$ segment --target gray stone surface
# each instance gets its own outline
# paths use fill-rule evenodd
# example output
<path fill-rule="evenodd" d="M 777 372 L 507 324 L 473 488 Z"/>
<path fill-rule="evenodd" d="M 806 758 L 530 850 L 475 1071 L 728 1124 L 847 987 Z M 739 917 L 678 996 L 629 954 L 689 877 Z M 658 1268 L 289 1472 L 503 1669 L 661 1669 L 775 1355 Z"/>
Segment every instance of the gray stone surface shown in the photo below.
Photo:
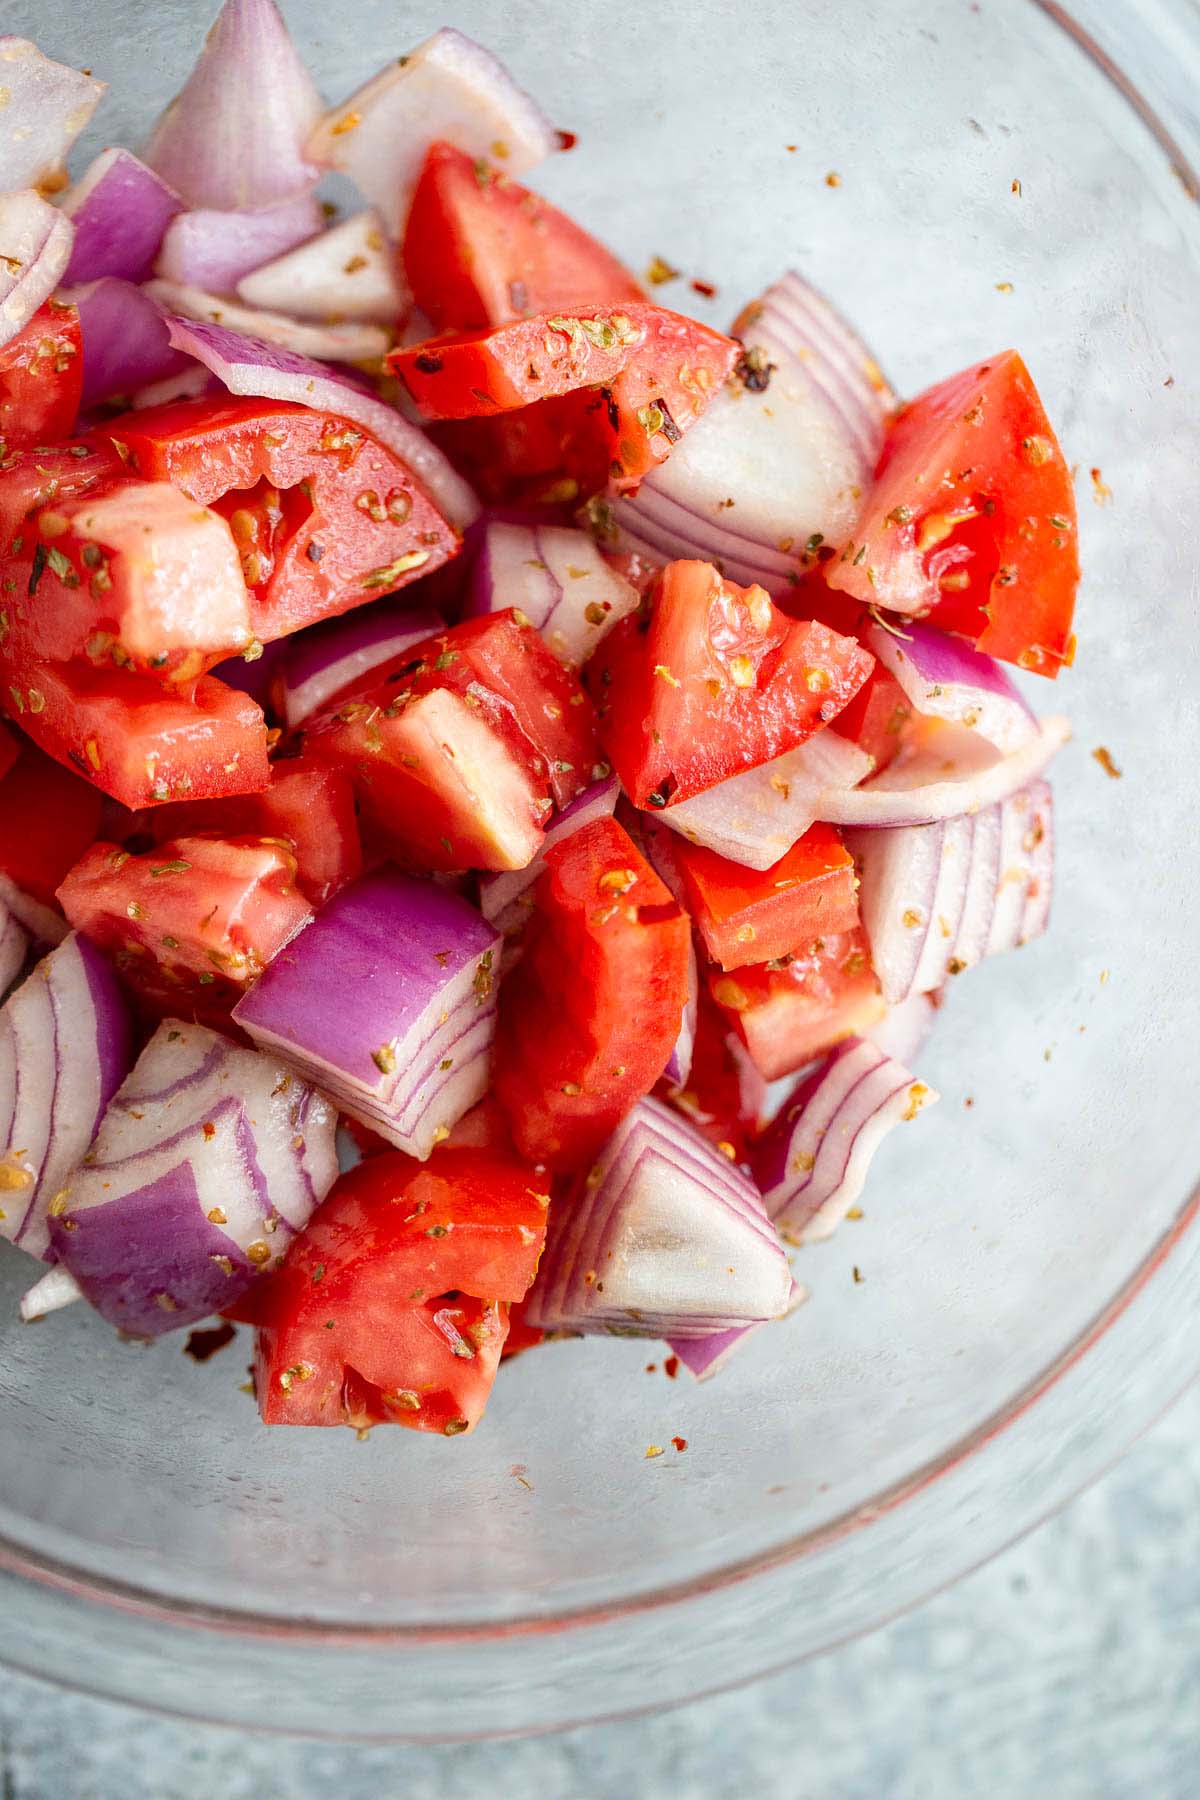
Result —
<path fill-rule="evenodd" d="M 438 1749 L 363 1749 L 239 1736 L 132 1713 L 0 1673 L 0 1793 L 4 1800 L 386 1800 L 473 1800 L 491 1790 L 556 1800 L 899 1800 L 1133 1800 L 1194 1800 L 1200 1792 L 1200 1389 L 1195 1389 L 1120 1465 L 1061 1516 L 920 1611 L 828 1657 L 743 1690 L 668 1713 L 524 1742 Z"/>

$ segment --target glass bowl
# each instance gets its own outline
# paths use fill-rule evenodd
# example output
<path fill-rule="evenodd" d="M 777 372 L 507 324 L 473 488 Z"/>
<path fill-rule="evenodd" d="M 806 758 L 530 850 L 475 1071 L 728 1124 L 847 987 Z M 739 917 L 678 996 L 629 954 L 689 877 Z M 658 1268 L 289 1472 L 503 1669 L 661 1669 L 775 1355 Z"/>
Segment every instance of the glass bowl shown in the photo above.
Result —
<path fill-rule="evenodd" d="M 25 1669 L 105 1695 L 228 1722 L 356 1737 L 441 1738 L 548 1727 L 676 1701 L 764 1672 L 874 1626 L 984 1559 L 1091 1479 L 1181 1388 L 1200 1363 L 1197 888 L 1193 780 L 1200 757 L 1196 471 L 1200 464 L 1200 231 L 1189 164 L 1198 15 L 1182 2 L 1121 8 L 1108 66 L 1057 5 L 922 0 L 703 7 L 672 0 L 621 9 L 462 0 L 450 21 L 491 45 L 580 140 L 535 179 L 641 269 L 655 253 L 721 291 L 707 303 L 680 281 L 660 297 L 722 323 L 787 265 L 799 266 L 855 318 L 902 391 L 1014 342 L 1027 357 L 1078 472 L 1085 573 L 1078 666 L 1035 700 L 1073 713 L 1077 736 L 1056 767 L 1061 871 L 1051 933 L 1017 957 L 994 961 L 957 985 L 919 1067 L 943 1103 L 879 1154 L 860 1220 L 794 1260 L 813 1297 L 786 1325 L 762 1332 L 712 1384 L 667 1379 L 657 1343 L 557 1343 L 506 1367 L 483 1428 L 453 1445 L 415 1434 L 261 1431 L 243 1383 L 247 1340 L 199 1368 L 172 1341 L 130 1347 L 83 1309 L 22 1329 L 13 1311 L 29 1267 L 6 1253 L 0 1274 L 0 1655 Z M 194 56 L 210 0 L 96 4 L 4 20 L 111 81 L 112 96 L 91 142 L 138 141 Z M 290 0 L 290 22 L 331 99 L 443 21 L 391 5 Z M 1111 781 L 1090 753 L 1104 744 L 1124 776 Z"/>

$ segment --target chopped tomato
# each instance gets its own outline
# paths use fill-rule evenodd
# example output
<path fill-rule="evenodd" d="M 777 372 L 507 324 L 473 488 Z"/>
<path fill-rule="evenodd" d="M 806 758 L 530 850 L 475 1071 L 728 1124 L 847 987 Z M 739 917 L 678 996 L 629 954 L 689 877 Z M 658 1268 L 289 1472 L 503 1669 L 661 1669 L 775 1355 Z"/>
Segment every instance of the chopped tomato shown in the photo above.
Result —
<path fill-rule="evenodd" d="M 612 819 L 600 819 L 550 848 L 538 887 L 536 910 L 525 933 L 523 958 L 502 985 L 493 1089 L 508 1112 L 516 1145 L 529 1158 L 563 1170 L 578 1168 L 594 1155 L 623 1116 L 660 1079 L 678 1034 L 688 986 L 688 919 L 621 826 Z"/>
<path fill-rule="evenodd" d="M 637 806 L 661 807 L 690 797 L 737 773 L 759 765 L 800 744 L 841 712 L 872 671 L 873 658 L 853 639 L 838 635 L 819 622 L 788 619 L 760 587 L 740 588 L 722 578 L 710 564 L 688 561 L 668 564 L 655 584 L 648 618 L 627 617 L 606 636 L 588 666 L 588 684 L 597 702 L 600 736 L 624 789 Z"/>
<path fill-rule="evenodd" d="M 8 452 L 28 446 L 50 445 L 67 436 L 74 426 L 81 398 L 83 363 L 81 326 L 75 306 L 53 298 L 39 308 L 25 326 L 0 349 L 0 440 Z"/>
<path fill-rule="evenodd" d="M 156 1012 L 219 1023 L 287 940 L 312 917 L 312 910 L 297 888 L 294 858 L 278 844 L 251 837 L 223 840 L 183 836 L 138 856 L 104 841 L 93 845 L 61 883 L 57 896 L 69 921 L 108 954 L 121 978 Z"/>
<path fill-rule="evenodd" d="M 824 934 L 850 931 L 859 923 L 854 863 L 835 826 L 815 823 L 776 864 L 764 871 L 753 870 L 679 837 L 671 849 L 684 883 L 688 907 L 710 957 L 727 970 L 744 965 L 749 956 L 764 962 L 781 957 Z"/>
<path fill-rule="evenodd" d="M 1008 350 L 925 391 L 901 410 L 889 434 L 876 480 L 854 538 L 825 572 L 830 586 L 901 613 L 926 616 L 939 627 L 963 635 L 988 654 L 1052 678 L 1074 658 L 1072 619 L 1079 576 L 1076 509 L 1070 471 L 1027 369 L 1018 354 Z"/>
<path fill-rule="evenodd" d="M 229 523 L 248 587 L 251 635 L 262 644 L 397 589 L 441 566 L 458 551 L 459 537 L 404 462 L 362 427 L 328 413 L 285 402 L 224 396 L 185 400 L 121 416 L 93 436 L 118 445 L 131 466 L 147 479 L 171 482 L 193 501 L 215 508 Z"/>
<path fill-rule="evenodd" d="M 855 743 L 874 759 L 874 773 L 878 773 L 894 759 L 902 745 L 905 728 L 913 716 L 911 702 L 898 681 L 877 662 L 867 681 L 830 727 L 833 731 Z"/>
<path fill-rule="evenodd" d="M 484 499 L 493 505 L 565 505 L 597 492 L 609 482 L 610 454 L 603 434 L 594 430 L 593 412 L 605 403 L 600 392 L 585 390 L 537 402 L 512 413 L 432 424 L 429 433 Z"/>
<path fill-rule="evenodd" d="M 660 1087 L 660 1094 L 688 1117 L 695 1129 L 735 1161 L 744 1161 L 766 1107 L 767 1087 L 730 1024 L 726 1013 L 715 1003 L 704 984 L 699 991 L 696 1029 L 690 1073 L 684 1089 L 666 1090 Z"/>
<path fill-rule="evenodd" d="M 489 1091 L 481 1100 L 458 1120 L 443 1143 L 435 1148 L 435 1155 L 451 1149 L 472 1148 L 513 1153 L 512 1139 L 507 1116 L 494 1094 Z"/>
<path fill-rule="evenodd" d="M 425 1165 L 394 1152 L 363 1163 L 342 1177 L 256 1297 L 258 1398 L 266 1423 L 371 1425 L 386 1422 L 453 1435 L 471 1428 L 482 1414 L 507 1330 L 507 1300 L 519 1300 L 531 1284 L 543 1246 L 549 1197 L 537 1172 L 511 1155 L 476 1149 L 442 1150 Z"/>
<path fill-rule="evenodd" d="M 410 866 L 437 870 L 521 868 L 536 855 L 552 805 L 572 799 L 593 777 L 597 750 L 591 706 L 575 678 L 559 664 L 537 633 L 508 610 L 467 621 L 409 650 L 396 668 L 373 671 L 374 686 L 313 725 L 304 740 L 315 756 L 352 776 L 365 822 L 391 853 Z"/>
<path fill-rule="evenodd" d="M 538 313 L 549 314 L 576 307 L 617 306 L 645 299 L 637 283 L 605 248 L 546 200 L 446 142 L 431 144 L 412 200 L 403 243 L 402 268 L 417 305 L 438 332 L 471 330 Z"/>
<path fill-rule="evenodd" d="M 344 773 L 304 757 L 273 763 L 269 788 L 257 794 L 171 805 L 153 810 L 148 826 L 159 844 L 178 836 L 259 837 L 276 842 L 296 860 L 296 886 L 316 909 L 363 870 L 352 783 Z"/>
<path fill-rule="evenodd" d="M 542 1343 L 545 1335 L 543 1331 L 530 1325 L 525 1321 L 523 1303 L 513 1303 L 509 1309 L 509 1330 L 502 1352 L 502 1360 L 506 1360 L 526 1350 Z"/>
<path fill-rule="evenodd" d="M 21 892 L 48 906 L 57 906 L 56 892 L 65 875 L 98 835 L 103 801 L 98 791 L 30 745 L 16 746 L 20 753 L 0 783 L 0 875 Z"/>
<path fill-rule="evenodd" d="M 55 760 L 76 770 L 95 786 L 131 810 L 181 797 L 206 798 L 257 791 L 268 784 L 267 735 L 262 710 L 250 699 L 211 677 L 202 677 L 190 699 L 166 691 L 149 681 L 118 669 L 98 671 L 83 663 L 63 664 L 7 661 L 0 651 L 0 664 L 5 684 L 0 701 L 33 740 Z"/>
<path fill-rule="evenodd" d="M 879 1020 L 886 1010 L 871 964 L 867 942 L 861 928 L 848 932 L 828 934 L 805 949 L 771 963 L 740 968 L 728 973 L 711 969 L 708 982 L 713 997 L 731 1019 L 756 1068 L 768 1082 L 793 1072 L 846 1037 L 864 1031 Z"/>
<path fill-rule="evenodd" d="M 422 414 L 429 419 L 465 419 L 505 413 L 583 389 L 598 389 L 583 437 L 603 446 L 613 484 L 620 490 L 635 485 L 667 455 L 735 367 L 739 344 L 699 323 L 650 304 L 632 304 L 619 311 L 591 307 L 566 314 L 549 314 L 394 350 L 387 361 L 404 382 Z M 568 448 L 566 474 L 574 473 Z"/>

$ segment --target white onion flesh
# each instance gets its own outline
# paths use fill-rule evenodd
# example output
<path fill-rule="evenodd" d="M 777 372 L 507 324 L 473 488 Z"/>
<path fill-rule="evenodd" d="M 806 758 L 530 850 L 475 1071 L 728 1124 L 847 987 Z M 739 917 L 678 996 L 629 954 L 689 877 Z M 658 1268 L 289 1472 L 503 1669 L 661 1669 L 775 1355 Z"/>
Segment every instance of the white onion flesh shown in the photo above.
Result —
<path fill-rule="evenodd" d="M 327 323 L 333 320 L 363 322 L 392 328 L 404 312 L 408 300 L 396 275 L 395 256 L 377 211 L 367 208 L 297 247 L 257 267 L 237 283 L 238 298 L 256 309 L 285 313 L 296 319 Z"/>

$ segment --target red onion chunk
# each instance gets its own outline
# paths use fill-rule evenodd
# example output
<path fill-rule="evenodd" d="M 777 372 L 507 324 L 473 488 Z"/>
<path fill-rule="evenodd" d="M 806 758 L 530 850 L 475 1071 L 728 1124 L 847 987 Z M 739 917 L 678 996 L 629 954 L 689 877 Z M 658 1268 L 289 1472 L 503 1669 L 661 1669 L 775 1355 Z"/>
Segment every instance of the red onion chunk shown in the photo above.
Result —
<path fill-rule="evenodd" d="M 61 211 L 30 190 L 0 194 L 0 247 L 0 345 L 5 344 L 22 331 L 61 281 L 70 259 L 74 228 Z"/>
<path fill-rule="evenodd" d="M 892 1060 L 910 1066 L 932 1031 L 942 1000 L 941 993 L 914 993 L 906 999 L 889 1008 L 883 1018 L 860 1034 Z"/>
<path fill-rule="evenodd" d="M 668 459 L 645 479 L 635 497 L 618 500 L 612 508 L 620 546 L 654 563 L 693 558 L 711 561 L 738 584 L 758 583 L 774 594 L 787 593 L 821 542 L 842 543 L 853 528 L 882 447 L 885 421 L 892 397 L 865 345 L 823 299 L 796 274 L 787 274 L 741 315 L 734 328 L 747 347 L 743 385 L 735 382 L 718 395 Z"/>
<path fill-rule="evenodd" d="M 80 288 L 64 291 L 64 296 L 78 308 L 84 349 L 82 404 L 84 411 L 113 396 L 130 394 L 149 385 L 179 376 L 193 367 L 186 355 L 173 347 L 162 311 L 142 288 L 115 277 L 103 277 Z"/>
<path fill-rule="evenodd" d="M 312 185 L 319 172 L 304 158 L 303 145 L 321 112 L 321 99 L 295 48 L 274 0 L 226 0 L 184 87 L 159 118 L 144 153 L 145 160 L 194 207 L 226 210 L 281 201 Z"/>
<path fill-rule="evenodd" d="M 708 1380 L 722 1371 L 734 1353 L 769 1321 L 765 1320 L 698 1338 L 679 1338 L 668 1341 L 668 1348 L 697 1381 Z M 786 1313 L 790 1316 L 808 1297 L 808 1291 L 794 1281 Z"/>
<path fill-rule="evenodd" d="M 0 191 L 8 195 L 21 188 L 36 188 L 53 193 L 65 185 L 65 163 L 68 152 L 94 112 L 108 84 L 47 58 L 32 41 L 8 35 L 0 37 L 0 84 L 5 96 L 0 133 Z M 5 251 L 13 253 L 6 241 Z"/>
<path fill-rule="evenodd" d="M 75 233 L 70 260 L 64 275 L 65 283 L 78 285 L 110 276 L 137 283 L 149 277 L 169 222 L 183 207 L 183 201 L 163 180 L 130 152 L 120 147 L 103 150 L 62 200 L 62 210 L 73 222 Z"/>
<path fill-rule="evenodd" d="M 753 1181 L 705 1142 L 678 1114 L 656 1100 L 640 1101 L 615 1132 L 592 1170 L 577 1182 L 571 1195 L 552 1208 L 546 1248 L 537 1279 L 524 1305 L 525 1322 L 541 1330 L 694 1339 L 784 1314 L 793 1284 L 788 1264 Z"/>
<path fill-rule="evenodd" d="M 198 364 L 187 362 L 174 374 L 164 377 L 136 390 L 131 397 L 132 410 L 142 410 L 166 404 L 178 399 L 193 398 L 220 391 L 221 385 L 209 370 Z"/>
<path fill-rule="evenodd" d="M 226 685 L 248 695 L 267 712 L 271 710 L 272 691 L 293 639 L 277 639 L 261 647 L 261 654 L 249 661 L 245 656 L 234 656 L 213 667 L 211 674 Z"/>
<path fill-rule="evenodd" d="M 19 1313 L 22 1321 L 28 1323 L 61 1309 L 82 1298 L 82 1291 L 71 1273 L 60 1265 L 51 1265 L 39 1279 L 22 1295 L 19 1305 Z"/>
<path fill-rule="evenodd" d="M 698 1020 L 698 968 L 694 945 L 689 942 L 688 977 L 687 995 L 682 1017 L 680 1032 L 663 1073 L 663 1078 L 674 1090 L 685 1087 L 690 1074 Z"/>
<path fill-rule="evenodd" d="M 536 104 L 489 52 L 453 28 L 443 28 L 405 57 L 394 59 L 343 103 L 325 114 L 308 140 L 307 153 L 313 161 L 346 174 L 381 215 L 390 235 L 400 237 L 426 153 L 432 141 L 446 141 L 470 156 L 496 162 L 507 175 L 516 175 L 533 167 L 558 147 L 557 133 Z"/>
<path fill-rule="evenodd" d="M 1038 721 L 1001 665 L 965 642 L 918 621 L 906 621 L 902 633 L 879 626 L 869 627 L 863 641 L 886 670 L 896 678 L 917 713 L 974 731 L 1003 754 L 1019 749 L 1036 737 Z"/>
<path fill-rule="evenodd" d="M 833 824 L 881 828 L 930 823 L 976 812 L 1009 797 L 1034 780 L 1072 735 L 1068 719 L 1058 714 L 1038 722 L 1036 737 L 1002 758 L 975 733 L 934 721 L 879 774 L 857 789 L 826 789 L 819 797 L 816 816 Z"/>
<path fill-rule="evenodd" d="M 826 727 L 797 748 L 757 768 L 743 772 L 690 799 L 665 809 L 656 816 L 684 837 L 748 867 L 763 870 L 773 866 L 817 820 L 835 816 L 822 810 L 829 792 L 849 792 L 872 771 L 872 757 L 852 742 Z"/>
<path fill-rule="evenodd" d="M 24 968 L 30 948 L 30 936 L 23 926 L 4 903 L 0 900 L 0 997 L 4 996 Z"/>
<path fill-rule="evenodd" d="M 297 731 L 346 692 L 371 683 L 372 672 L 420 642 L 444 629 L 444 619 L 430 608 L 406 609 L 391 597 L 312 627 L 288 639 L 274 690 L 281 717 L 290 731 Z"/>
<path fill-rule="evenodd" d="M 860 912 L 884 998 L 892 1005 L 940 988 L 948 975 L 960 973 L 989 955 L 1016 947 L 1047 928 L 1053 876 L 1053 827 L 1049 784 L 1038 780 L 1016 794 L 978 812 L 928 824 L 852 833 L 846 839 L 858 862 Z"/>
<path fill-rule="evenodd" d="M 128 1332 L 151 1337 L 194 1322 L 234 1301 L 301 1230 L 337 1176 L 335 1109 L 274 1059 L 240 1047 L 206 1028 L 170 1019 L 161 1025 L 108 1107 L 91 1152 L 53 1208 L 50 1225 L 58 1258 L 103 1317 Z"/>
<path fill-rule="evenodd" d="M 267 344 L 210 321 L 193 321 L 169 314 L 167 324 L 172 345 L 208 367 L 231 393 L 291 401 L 317 409 L 327 409 L 364 427 L 400 456 L 449 520 L 463 530 L 479 515 L 479 505 L 472 491 L 428 437 L 372 393 L 316 361 L 277 345 Z"/>
<path fill-rule="evenodd" d="M 485 873 L 479 879 L 479 902 L 482 915 L 505 935 L 518 930 L 527 921 L 534 904 L 534 889 L 543 871 L 546 851 L 596 819 L 613 815 L 620 789 L 614 776 L 593 783 L 564 808 L 555 813 L 546 828 L 544 839 L 533 859 L 521 869 Z"/>
<path fill-rule="evenodd" d="M 238 295 L 248 306 L 290 314 L 293 318 L 326 322 L 332 318 L 394 326 L 409 302 L 397 278 L 395 256 L 377 211 L 367 208 L 319 234 L 300 246 L 263 263 L 236 283 Z"/>
<path fill-rule="evenodd" d="M 275 1053 L 334 1098 L 345 1111 L 414 1156 L 424 1158 L 486 1090 L 496 1013 L 495 985 L 501 936 L 463 899 L 447 888 L 383 867 L 341 891 L 308 927 L 291 940 L 234 1010 L 235 1021 L 262 1047 Z"/>
<path fill-rule="evenodd" d="M 168 224 L 155 267 L 155 274 L 181 286 L 220 295 L 233 293 L 241 279 L 268 262 L 321 233 L 325 218 L 320 204 L 311 193 L 305 192 L 264 206 L 227 211 L 200 209 L 181 213 Z M 176 304 L 172 310 L 186 310 Z"/>
<path fill-rule="evenodd" d="M 475 565 L 466 610 L 473 615 L 516 607 L 528 617 L 550 649 L 568 666 L 579 667 L 611 628 L 640 604 L 636 588 L 606 562 L 591 538 L 574 528 L 532 522 L 528 525 L 492 520 L 485 528 Z"/>
<path fill-rule="evenodd" d="M 284 314 L 258 311 L 199 288 L 160 278 L 147 283 L 144 291 L 167 312 L 196 321 L 211 321 L 249 340 L 277 346 L 295 356 L 327 362 L 358 362 L 381 358 L 391 341 L 382 329 L 368 324 L 321 326 L 299 322 Z"/>
<path fill-rule="evenodd" d="M 132 1057 L 130 1023 L 126 1005 L 110 966 L 88 940 L 72 933 L 32 971 L 0 1010 L 0 1233 L 30 1253 L 54 1261 L 46 1215 L 88 1148 L 107 1105 L 127 1073 Z"/>
<path fill-rule="evenodd" d="M 800 1244 L 828 1238 L 861 1194 L 872 1159 L 884 1137 L 898 1123 L 912 1120 L 923 1107 L 938 1100 L 938 1094 L 873 1044 L 857 1037 L 844 1041 L 804 1079 L 752 1152 L 751 1162 L 769 1215 L 788 1242 Z"/>
<path fill-rule="evenodd" d="M 35 945 L 54 948 L 67 936 L 69 928 L 61 912 L 19 889 L 8 876 L 0 875 L 0 903 L 17 921 L 29 935 Z"/>

